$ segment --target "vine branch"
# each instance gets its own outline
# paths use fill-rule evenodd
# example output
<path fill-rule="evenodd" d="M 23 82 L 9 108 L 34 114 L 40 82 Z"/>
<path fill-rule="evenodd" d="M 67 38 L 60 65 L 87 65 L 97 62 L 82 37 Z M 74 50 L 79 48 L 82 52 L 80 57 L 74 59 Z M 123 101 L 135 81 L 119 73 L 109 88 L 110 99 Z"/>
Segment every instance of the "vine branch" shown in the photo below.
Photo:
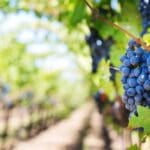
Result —
<path fill-rule="evenodd" d="M 120 72 L 119 68 L 111 66 L 109 68 L 114 70 L 115 71 Z"/>
<path fill-rule="evenodd" d="M 146 50 L 150 51 L 150 44 L 148 47 L 147 45 L 142 39 L 138 37 L 138 38 L 123 28 L 107 19 L 103 17 L 99 14 L 99 10 L 91 6 L 87 1 L 88 0 L 84 0 L 85 4 L 89 7 L 92 13 L 96 19 L 100 19 L 100 20 L 105 22 L 110 25 L 124 33 L 135 40 L 138 44 L 142 45 Z"/>

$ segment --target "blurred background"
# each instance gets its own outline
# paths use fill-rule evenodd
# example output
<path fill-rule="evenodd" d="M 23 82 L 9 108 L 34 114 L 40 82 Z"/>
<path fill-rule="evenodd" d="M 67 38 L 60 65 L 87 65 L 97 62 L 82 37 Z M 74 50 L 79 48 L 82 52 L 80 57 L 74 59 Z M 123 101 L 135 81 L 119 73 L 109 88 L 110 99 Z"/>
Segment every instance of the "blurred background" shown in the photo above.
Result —
<path fill-rule="evenodd" d="M 77 0 L 0 0 L 0 149 L 5 150 L 31 150 L 35 149 L 40 150 L 78 150 L 83 149 L 88 150 L 124 150 L 132 143 L 139 142 L 136 133 L 131 136 L 128 130 L 124 128 L 128 122 L 128 112 L 121 101 L 121 96 L 123 92 L 122 86 L 120 82 L 120 73 L 112 68 L 118 68 L 120 64 L 119 57 L 124 53 L 127 42 L 129 38 L 119 31 L 101 21 L 96 21 L 83 1 Z M 141 22 L 138 10 L 138 1 L 106 0 L 91 0 L 90 2 L 99 9 L 102 15 L 110 20 L 115 22 L 126 28 L 129 32 L 138 35 L 141 30 Z"/>

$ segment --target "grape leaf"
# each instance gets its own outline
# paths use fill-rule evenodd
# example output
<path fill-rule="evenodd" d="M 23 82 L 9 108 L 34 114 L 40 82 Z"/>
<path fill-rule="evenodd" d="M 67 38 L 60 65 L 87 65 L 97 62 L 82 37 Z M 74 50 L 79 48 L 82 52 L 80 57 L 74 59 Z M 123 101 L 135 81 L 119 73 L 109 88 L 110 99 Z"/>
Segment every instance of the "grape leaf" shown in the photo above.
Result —
<path fill-rule="evenodd" d="M 143 127 L 145 132 L 148 133 L 150 133 L 150 116 L 149 118 L 150 114 L 150 109 L 147 107 L 138 106 L 138 110 L 137 108 L 138 112 L 138 116 L 132 116 L 130 120 L 129 121 L 129 127 L 134 128 L 136 128 Z"/>
<path fill-rule="evenodd" d="M 150 33 L 148 33 L 143 36 L 143 40 L 149 45 L 150 45 Z"/>
<path fill-rule="evenodd" d="M 132 145 L 126 150 L 140 150 L 140 148 L 135 144 L 136 145 Z"/>
<path fill-rule="evenodd" d="M 80 0 L 76 1 L 73 12 L 70 14 L 71 18 L 70 19 L 70 23 L 73 25 L 75 25 L 82 21 L 83 17 L 84 19 L 86 15 L 85 5 L 84 1 L 78 1 Z"/>

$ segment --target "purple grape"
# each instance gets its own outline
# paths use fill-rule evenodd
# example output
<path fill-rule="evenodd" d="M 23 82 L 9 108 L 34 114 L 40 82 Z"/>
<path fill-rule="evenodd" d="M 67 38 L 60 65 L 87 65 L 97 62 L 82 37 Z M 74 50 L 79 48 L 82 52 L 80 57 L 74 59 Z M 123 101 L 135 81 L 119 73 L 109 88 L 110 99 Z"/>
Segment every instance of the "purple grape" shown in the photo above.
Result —
<path fill-rule="evenodd" d="M 129 98 L 128 100 L 128 104 L 133 105 L 134 103 L 134 99 L 133 98 Z"/>
<path fill-rule="evenodd" d="M 130 69 L 127 67 L 123 67 L 121 70 L 121 71 L 124 76 L 128 76 L 130 72 Z"/>
<path fill-rule="evenodd" d="M 130 59 L 125 59 L 123 62 L 124 65 L 126 66 L 130 66 Z"/>
<path fill-rule="evenodd" d="M 137 93 L 136 92 L 134 88 L 129 88 L 127 91 L 127 95 L 129 96 L 133 96 Z"/>
<path fill-rule="evenodd" d="M 138 77 L 140 75 L 141 71 L 141 69 L 140 68 L 136 68 L 135 67 L 134 72 L 135 77 Z"/>
<path fill-rule="evenodd" d="M 146 67 L 148 68 L 148 73 L 150 73 L 150 66 Z"/>
<path fill-rule="evenodd" d="M 142 95 L 139 94 L 134 97 L 135 101 L 135 104 L 140 104 L 142 100 L 143 96 L 142 98 Z"/>
<path fill-rule="evenodd" d="M 136 44 L 136 43 L 134 40 L 130 40 L 128 44 L 128 45 L 132 50 Z"/>
<path fill-rule="evenodd" d="M 139 61 L 139 57 L 135 56 L 132 56 L 130 59 L 130 63 L 133 65 L 137 65 L 138 64 L 140 60 Z"/>
<path fill-rule="evenodd" d="M 135 53 L 138 55 L 142 55 L 144 53 L 143 49 L 139 47 L 139 48 L 136 49 Z"/>
<path fill-rule="evenodd" d="M 143 85 L 145 90 L 150 90 L 150 80 L 146 80 L 144 83 L 144 85 Z"/>
<path fill-rule="evenodd" d="M 137 84 L 136 78 L 129 78 L 127 81 L 128 85 L 131 87 L 135 87 Z"/>
<path fill-rule="evenodd" d="M 147 65 L 150 66 L 150 55 L 147 59 Z"/>
<path fill-rule="evenodd" d="M 142 66 L 142 74 L 144 74 L 148 73 L 148 70 L 147 66 Z"/>
<path fill-rule="evenodd" d="M 127 57 L 129 57 L 129 58 L 133 56 L 135 56 L 135 52 L 132 50 L 127 50 Z"/>
<path fill-rule="evenodd" d="M 127 77 L 123 76 L 121 80 L 122 83 L 126 83 L 127 81 Z"/>
<path fill-rule="evenodd" d="M 130 88 L 128 84 L 126 83 L 123 85 L 124 89 L 129 89 Z"/>
<path fill-rule="evenodd" d="M 124 55 L 120 57 L 120 61 L 122 62 L 126 59 L 128 58 Z"/>
<path fill-rule="evenodd" d="M 140 74 L 140 76 L 138 78 L 140 82 L 144 83 L 145 82 L 147 78 L 146 74 Z"/>
<path fill-rule="evenodd" d="M 142 94 L 144 91 L 144 90 L 143 86 L 139 85 L 137 86 L 136 87 L 136 91 L 138 94 Z"/>

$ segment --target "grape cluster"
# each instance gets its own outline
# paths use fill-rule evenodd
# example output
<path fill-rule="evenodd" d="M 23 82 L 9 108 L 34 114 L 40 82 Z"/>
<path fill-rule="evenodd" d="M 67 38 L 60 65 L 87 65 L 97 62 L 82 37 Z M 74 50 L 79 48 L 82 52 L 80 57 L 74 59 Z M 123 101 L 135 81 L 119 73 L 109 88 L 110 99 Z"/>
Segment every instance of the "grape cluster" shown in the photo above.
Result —
<path fill-rule="evenodd" d="M 86 36 L 86 41 L 90 48 L 90 50 L 92 61 L 92 73 L 96 73 L 97 72 L 97 68 L 99 63 L 102 59 L 102 58 L 109 59 L 109 51 L 111 44 L 112 46 L 113 41 L 111 37 L 110 37 L 106 40 L 104 40 L 101 36 L 100 37 L 98 32 L 95 28 L 91 27 L 90 28 L 90 35 Z"/>
<path fill-rule="evenodd" d="M 141 35 L 144 35 L 147 31 L 147 30 L 150 26 L 150 0 L 140 0 L 139 6 L 139 10 L 141 14 L 143 20 L 142 23 L 143 27 L 143 31 L 142 31 Z"/>
<path fill-rule="evenodd" d="M 125 91 L 123 96 L 122 99 L 125 104 L 125 107 L 131 112 L 136 113 L 137 104 L 138 105 L 149 106 L 150 108 L 150 53 L 142 48 L 142 47 L 133 40 L 129 41 L 127 50 L 125 54 L 120 59 L 120 60 L 122 63 L 120 70 L 122 74 L 122 77 L 121 82 L 123 83 L 123 87 Z"/>

